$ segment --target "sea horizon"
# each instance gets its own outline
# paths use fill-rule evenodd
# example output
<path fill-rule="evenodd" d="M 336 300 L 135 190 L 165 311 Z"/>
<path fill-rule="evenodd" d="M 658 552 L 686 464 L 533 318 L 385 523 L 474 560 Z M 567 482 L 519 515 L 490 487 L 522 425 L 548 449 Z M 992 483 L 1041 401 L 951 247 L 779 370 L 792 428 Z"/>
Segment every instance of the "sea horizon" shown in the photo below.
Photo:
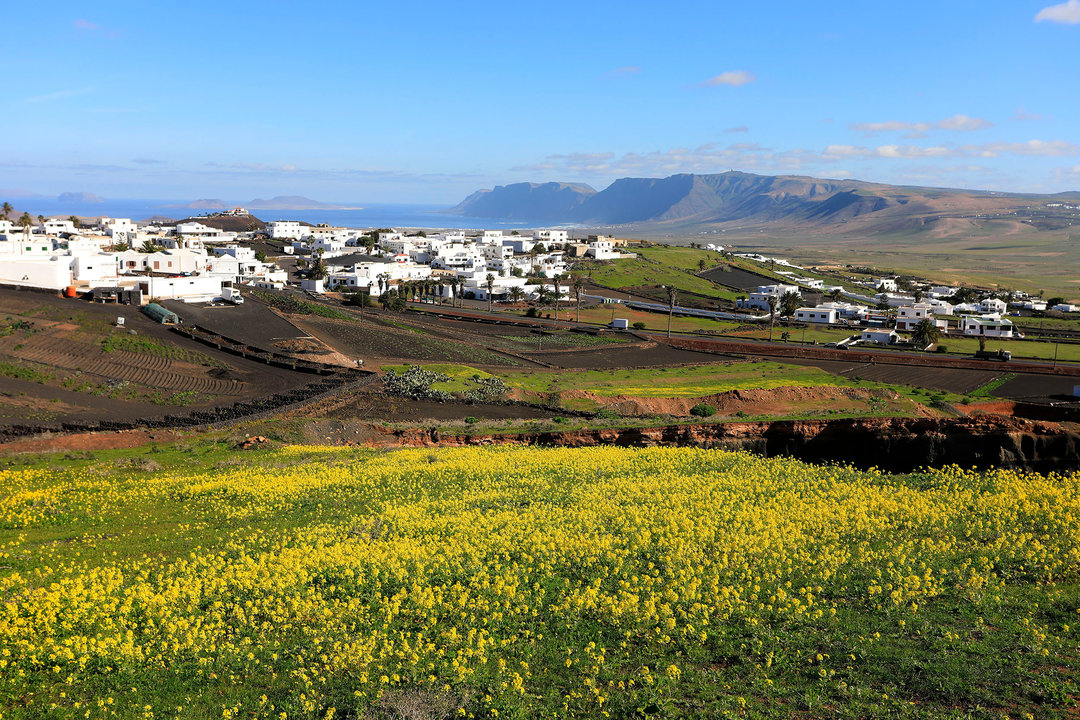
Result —
<path fill-rule="evenodd" d="M 348 208 L 249 209 L 252 215 L 265 222 L 280 220 L 294 220 L 315 224 L 324 223 L 335 226 L 366 228 L 390 227 L 394 228 L 471 229 L 517 229 L 547 227 L 571 227 L 519 220 L 471 217 L 447 213 L 449 206 L 443 205 L 412 203 L 351 203 Z M 55 198 L 18 198 L 12 201 L 19 213 L 26 211 L 33 215 L 62 216 L 127 218 L 137 222 L 159 216 L 174 219 L 196 218 L 220 211 L 187 208 L 182 200 L 104 199 L 100 202 L 65 202 Z"/>

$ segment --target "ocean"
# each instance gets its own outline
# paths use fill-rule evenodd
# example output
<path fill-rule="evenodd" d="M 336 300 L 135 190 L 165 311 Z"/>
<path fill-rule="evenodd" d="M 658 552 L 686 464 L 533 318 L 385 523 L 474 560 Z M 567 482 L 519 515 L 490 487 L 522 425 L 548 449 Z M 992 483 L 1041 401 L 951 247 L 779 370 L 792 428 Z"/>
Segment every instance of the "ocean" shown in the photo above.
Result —
<path fill-rule="evenodd" d="M 399 227 L 412 228 L 480 229 L 511 229 L 549 227 L 543 224 L 485 218 L 473 218 L 443 213 L 446 207 L 414 204 L 371 204 L 356 209 L 250 210 L 253 215 L 264 221 L 291 220 L 361 228 Z M 26 211 L 47 216 L 118 217 L 140 221 L 153 216 L 162 216 L 179 219 L 207 214 L 209 211 L 175 207 L 183 203 L 173 200 L 106 199 L 99 203 L 83 203 L 61 202 L 54 198 L 26 198 L 13 201 L 19 212 Z"/>

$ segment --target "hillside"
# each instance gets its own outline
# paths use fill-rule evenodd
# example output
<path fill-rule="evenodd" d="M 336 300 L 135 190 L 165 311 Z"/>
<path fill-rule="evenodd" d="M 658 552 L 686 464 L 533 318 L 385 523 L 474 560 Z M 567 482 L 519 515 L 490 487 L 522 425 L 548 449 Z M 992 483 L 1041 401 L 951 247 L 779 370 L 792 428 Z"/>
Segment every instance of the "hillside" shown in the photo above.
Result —
<path fill-rule="evenodd" d="M 1080 203 L 1080 194 L 1036 195 L 1008 194 L 985 191 L 885 185 L 854 180 L 832 180 L 798 176 L 767 176 L 733 171 L 708 175 L 679 174 L 664 178 L 621 178 L 599 193 L 586 186 L 557 183 L 519 183 L 476 192 L 449 211 L 473 217 L 527 219 L 536 221 L 604 225 L 649 225 L 657 228 L 688 229 L 696 226 L 818 231 L 825 230 L 879 234 L 936 229 L 942 221 L 961 220 L 960 227 L 997 222 L 1008 228 L 1058 230 L 1080 224 L 1080 210 L 1068 206 Z"/>
<path fill-rule="evenodd" d="M 171 226 L 186 222 L 197 222 L 207 226 L 228 232 L 246 232 L 254 230 L 261 230 L 265 228 L 265 222 L 253 215 L 218 215 L 191 217 L 177 220 L 160 221 L 160 225 Z"/>

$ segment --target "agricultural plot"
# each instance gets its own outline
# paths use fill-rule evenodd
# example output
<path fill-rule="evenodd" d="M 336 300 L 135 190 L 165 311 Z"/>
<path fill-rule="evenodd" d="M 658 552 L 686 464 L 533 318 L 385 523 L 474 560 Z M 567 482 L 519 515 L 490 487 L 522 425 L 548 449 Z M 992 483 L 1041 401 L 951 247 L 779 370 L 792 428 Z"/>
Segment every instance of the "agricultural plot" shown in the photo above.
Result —
<path fill-rule="evenodd" d="M 709 450 L 485 448 L 391 453 L 297 446 L 236 455 L 228 446 L 191 444 L 144 457 L 118 453 L 59 466 L 32 465 L 0 472 L 0 664 L 0 703 L 5 717 L 177 718 L 536 717 L 1069 717 L 1075 710 L 1080 672 L 1080 478 L 997 471 L 982 475 L 954 468 L 901 477 Z"/>
<path fill-rule="evenodd" d="M 344 354 L 359 358 L 426 360 L 437 362 L 471 362 L 481 364 L 512 366 L 522 364 L 515 358 L 464 342 L 430 334 L 418 329 L 377 325 L 372 322 L 358 322 L 354 320 L 338 320 L 314 316 L 308 316 L 296 320 L 297 324 Z"/>
<path fill-rule="evenodd" d="M 778 280 L 734 266 L 725 262 L 719 266 L 705 273 L 701 276 L 720 285 L 742 291 L 754 291 L 760 286 L 774 283 Z"/>

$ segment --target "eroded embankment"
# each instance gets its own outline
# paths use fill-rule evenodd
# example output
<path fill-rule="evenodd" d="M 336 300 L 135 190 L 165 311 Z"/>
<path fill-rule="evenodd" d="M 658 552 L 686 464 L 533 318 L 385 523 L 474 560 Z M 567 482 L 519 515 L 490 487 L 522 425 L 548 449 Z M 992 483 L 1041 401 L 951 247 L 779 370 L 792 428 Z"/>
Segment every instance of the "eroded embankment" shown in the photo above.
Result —
<path fill-rule="evenodd" d="M 979 468 L 1000 467 L 1048 472 L 1080 470 L 1080 425 L 998 417 L 974 417 L 957 419 L 889 418 L 720 423 L 634 428 L 604 428 L 557 432 L 527 432 L 484 435 L 442 432 L 436 429 L 406 429 L 395 432 L 397 443 L 407 446 L 456 446 L 506 444 L 530 444 L 573 447 L 601 445 L 632 446 L 667 445 L 749 450 L 766 456 L 785 455 L 813 462 L 837 462 L 898 472 L 953 464 Z"/>

